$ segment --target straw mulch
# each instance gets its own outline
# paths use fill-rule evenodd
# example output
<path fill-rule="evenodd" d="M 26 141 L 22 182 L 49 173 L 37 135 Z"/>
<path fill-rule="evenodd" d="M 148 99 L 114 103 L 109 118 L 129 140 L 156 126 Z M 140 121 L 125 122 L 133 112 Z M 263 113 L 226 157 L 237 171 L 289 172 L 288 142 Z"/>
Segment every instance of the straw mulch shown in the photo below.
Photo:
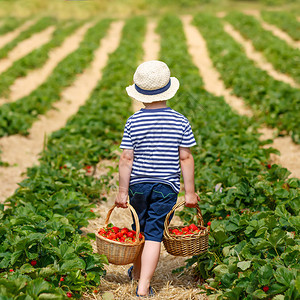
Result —
<path fill-rule="evenodd" d="M 183 274 L 173 274 L 172 270 L 184 265 L 186 258 L 172 256 L 167 253 L 162 243 L 160 259 L 151 283 L 152 287 L 155 292 L 155 296 L 150 299 L 168 300 L 173 299 L 179 300 L 196 299 L 207 299 L 206 294 L 199 294 L 202 290 L 198 287 L 200 283 L 190 272 Z M 90 294 L 84 294 L 83 299 L 105 299 L 109 300 L 116 299 L 137 299 L 135 293 L 137 285 L 137 281 L 130 281 L 127 274 L 127 270 L 131 265 L 123 265 L 119 266 L 110 264 L 104 267 L 107 272 L 100 285 L 97 289 L 98 293 Z M 115 198 L 117 191 L 118 172 L 111 172 L 112 177 L 110 180 L 110 191 L 101 191 L 101 197 L 106 196 L 107 200 L 98 204 L 94 211 L 100 217 L 90 221 L 89 227 L 81 229 L 85 232 L 97 232 L 103 225 L 108 211 L 114 203 Z M 115 208 L 111 215 L 110 222 L 119 227 L 131 227 L 131 220 L 130 211 L 127 209 Z M 97 168 L 95 176 L 98 177 L 107 173 L 112 168 L 117 171 L 118 161 L 102 161 Z M 180 219 L 175 216 L 172 221 L 172 224 L 181 224 Z M 97 251 L 96 242 L 94 240 L 92 243 L 95 253 Z"/>

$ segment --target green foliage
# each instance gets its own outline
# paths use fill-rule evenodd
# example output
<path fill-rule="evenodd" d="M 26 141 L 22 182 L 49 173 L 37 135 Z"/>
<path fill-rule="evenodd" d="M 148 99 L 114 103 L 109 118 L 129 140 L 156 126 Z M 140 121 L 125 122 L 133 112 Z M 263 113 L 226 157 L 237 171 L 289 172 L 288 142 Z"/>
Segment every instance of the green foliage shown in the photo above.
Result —
<path fill-rule="evenodd" d="M 41 156 L 39 166 L 29 169 L 27 173 L 28 178 L 20 183 L 20 187 L 13 196 L 6 200 L 6 209 L 0 204 L 0 294 L 7 299 L 66 299 L 66 293 L 70 292 L 76 298 L 80 298 L 83 293 L 93 289 L 100 284 L 101 277 L 105 274 L 104 266 L 107 262 L 107 257 L 94 253 L 88 237 L 81 236 L 81 227 L 88 225 L 88 220 L 96 216 L 91 210 L 93 206 L 92 201 L 99 198 L 99 194 L 110 178 L 106 176 L 97 179 L 89 174 L 88 163 L 96 164 L 101 158 L 112 156 L 116 141 L 120 141 L 122 130 L 128 116 L 131 102 L 125 95 L 124 87 L 132 80 L 132 71 L 141 57 L 141 46 L 145 31 L 145 18 L 133 18 L 126 22 L 119 48 L 110 57 L 108 63 L 103 72 L 103 79 L 98 85 L 87 102 L 72 119 L 68 121 L 66 127 L 52 134 Z M 101 23 L 106 29 L 109 23 L 106 19 Z M 93 30 L 88 34 L 96 34 Z M 95 46 L 99 42 L 94 40 Z"/>
<path fill-rule="evenodd" d="M 67 37 L 81 25 L 82 25 L 83 21 L 62 21 L 57 24 L 57 28 L 54 32 L 51 41 L 39 48 L 34 50 L 29 54 L 14 62 L 12 66 L 5 71 L 0 74 L 0 96 L 9 97 L 10 86 L 17 78 L 25 76 L 29 70 L 35 69 L 41 67 L 46 61 L 49 57 L 49 52 L 54 48 L 60 46 L 66 37 Z"/>
<path fill-rule="evenodd" d="M 290 35 L 294 40 L 299 41 L 300 39 L 300 23 L 297 21 L 296 16 L 291 13 L 286 12 L 282 11 L 262 11 L 261 14 L 263 18 L 265 21 L 275 25 Z"/>
<path fill-rule="evenodd" d="M 299 89 L 292 88 L 288 84 L 275 80 L 264 71 L 256 67 L 254 63 L 245 55 L 244 50 L 233 38 L 224 31 L 221 21 L 217 18 L 211 15 L 203 13 L 200 13 L 195 16 L 194 22 L 206 40 L 208 48 L 210 52 L 212 61 L 220 73 L 224 82 L 226 87 L 233 89 L 233 93 L 247 101 L 253 108 L 257 117 L 270 126 L 279 128 L 279 130 L 288 132 L 296 143 L 300 143 L 300 121 L 298 115 L 300 100 L 300 93 Z"/>
<path fill-rule="evenodd" d="M 0 35 L 3 35 L 11 31 L 12 31 L 23 24 L 24 22 L 28 20 L 28 18 L 21 18 L 7 17 L 2 19 L 0 19 L 4 22 L 0 28 Z"/>
<path fill-rule="evenodd" d="M 200 194 L 200 206 L 205 223 L 211 221 L 208 252 L 188 259 L 185 268 L 193 268 L 194 273 L 205 280 L 210 287 L 207 294 L 214 293 L 218 299 L 242 299 L 265 298 L 283 293 L 287 299 L 296 299 L 300 294 L 296 284 L 300 258 L 299 243 L 300 217 L 300 180 L 295 178 L 288 179 L 289 171 L 276 165 L 268 168 L 269 151 L 261 148 L 256 121 L 234 114 L 221 97 L 215 97 L 203 90 L 202 81 L 188 53 L 181 23 L 176 16 L 167 16 L 160 21 L 159 32 L 162 36 L 161 43 L 161 58 L 170 66 L 172 75 L 179 78 L 181 85 L 176 97 L 172 101 L 172 107 L 188 117 L 198 144 L 193 149 L 195 164 L 195 185 Z M 178 213 L 184 222 L 188 224 L 196 221 L 196 210 L 191 208 L 187 208 Z M 268 292 L 263 290 L 263 286 L 269 286 Z M 177 271 L 184 271 L 183 267 Z"/>
<path fill-rule="evenodd" d="M 48 16 L 42 18 L 35 23 L 26 30 L 21 32 L 18 36 L 17 38 L 10 42 L 0 49 L 0 59 L 5 58 L 9 52 L 10 51 L 19 43 L 24 40 L 30 37 L 34 34 L 42 31 L 48 27 L 55 24 L 57 22 L 55 18 L 49 17 Z"/>
<path fill-rule="evenodd" d="M 300 50 L 290 47 L 286 42 L 275 36 L 270 32 L 262 28 L 259 22 L 255 17 L 251 16 L 238 12 L 230 12 L 225 18 L 245 37 L 252 40 L 253 45 L 258 51 L 262 51 L 268 61 L 270 61 L 276 69 L 283 73 L 288 74 L 294 78 L 300 84 Z"/>
<path fill-rule="evenodd" d="M 72 84 L 76 78 L 77 74 L 82 73 L 85 68 L 90 64 L 93 59 L 93 53 L 99 46 L 99 42 L 106 32 L 111 20 L 106 19 L 100 21 L 94 26 L 88 30 L 78 48 L 59 63 L 45 82 L 27 96 L 24 97 L 14 102 L 5 104 L 0 107 L 0 136 L 9 135 L 18 133 L 26 135 L 33 122 L 37 119 L 38 115 L 43 114 L 49 110 L 52 106 L 52 103 L 59 100 L 62 89 Z"/>

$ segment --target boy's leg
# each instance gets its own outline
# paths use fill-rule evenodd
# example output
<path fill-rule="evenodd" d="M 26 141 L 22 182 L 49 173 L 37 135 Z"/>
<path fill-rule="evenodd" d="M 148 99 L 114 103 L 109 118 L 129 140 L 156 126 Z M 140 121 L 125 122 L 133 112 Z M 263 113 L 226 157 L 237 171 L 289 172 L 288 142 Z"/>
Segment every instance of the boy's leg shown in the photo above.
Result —
<path fill-rule="evenodd" d="M 135 260 L 133 264 L 133 271 L 132 273 L 133 279 L 138 280 L 139 280 L 140 276 L 141 266 L 141 258 L 144 246 L 145 245 L 143 245 L 141 250 L 138 256 Z"/>
<path fill-rule="evenodd" d="M 170 186 L 156 182 L 152 187 L 152 192 L 149 201 L 148 214 L 146 220 L 144 233 L 145 235 L 145 243 L 141 258 L 141 269 L 140 278 L 138 286 L 138 295 L 147 295 L 149 291 L 150 282 L 158 263 L 160 254 L 161 243 L 163 234 L 165 217 L 173 207 L 177 200 L 177 193 L 174 192 Z"/>
<path fill-rule="evenodd" d="M 158 262 L 160 254 L 161 244 L 160 242 L 146 240 L 145 243 L 142 253 L 141 258 L 141 269 L 140 278 L 138 286 L 138 292 L 136 292 L 140 295 L 146 295 L 150 292 L 149 291 L 150 282 L 152 278 Z"/>

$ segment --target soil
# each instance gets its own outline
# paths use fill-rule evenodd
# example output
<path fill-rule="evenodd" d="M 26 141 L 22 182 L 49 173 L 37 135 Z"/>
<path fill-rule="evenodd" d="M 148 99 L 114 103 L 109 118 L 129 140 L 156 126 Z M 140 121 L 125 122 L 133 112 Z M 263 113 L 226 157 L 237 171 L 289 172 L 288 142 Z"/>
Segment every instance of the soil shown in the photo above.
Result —
<path fill-rule="evenodd" d="M 209 55 L 206 45 L 206 43 L 198 29 L 190 24 L 191 18 L 190 16 L 183 17 L 184 28 L 190 53 L 194 63 L 198 68 L 204 82 L 205 89 L 218 96 L 224 96 L 225 101 L 239 114 L 249 116 L 253 115 L 251 109 L 244 104 L 243 99 L 231 95 L 231 90 L 225 88 L 224 83 L 220 80 L 221 76 L 214 67 Z M 271 162 L 279 164 L 291 171 L 290 177 L 295 177 L 300 178 L 300 145 L 296 145 L 288 135 L 284 137 L 280 137 L 273 139 L 273 143 L 265 147 L 272 147 L 280 151 L 281 155 L 280 156 L 273 154 L 271 156 Z M 264 127 L 259 130 L 262 133 L 261 140 L 272 138 L 275 136 L 275 131 L 276 130 Z M 247 48 L 246 52 L 248 57 L 251 59 L 253 54 L 253 47 L 250 47 L 243 44 Z M 227 27 L 226 31 L 230 31 L 231 34 L 238 34 L 230 25 L 226 25 Z M 265 61 L 260 61 L 259 67 L 265 68 Z"/>
<path fill-rule="evenodd" d="M 0 147 L 3 152 L 1 156 L 3 161 L 9 162 L 12 166 L 6 168 L 0 167 L 0 201 L 5 199 L 12 194 L 17 187 L 17 183 L 24 179 L 26 175 L 22 175 L 26 168 L 38 163 L 38 154 L 42 149 L 44 136 L 64 126 L 68 118 L 77 112 L 78 108 L 84 103 L 102 76 L 101 70 L 106 64 L 109 55 L 119 44 L 123 22 L 113 22 L 107 35 L 101 42 L 99 49 L 95 51 L 95 58 L 91 66 L 78 76 L 74 84 L 63 91 L 61 101 L 54 104 L 54 108 L 36 122 L 31 129 L 28 137 L 16 135 L 0 139 Z M 170 256 L 162 246 L 160 261 L 151 284 L 157 295 L 152 299 L 183 299 L 207 299 L 207 295 L 200 295 L 199 282 L 190 272 L 182 275 L 172 273 L 173 269 L 183 265 L 186 258 Z M 240 114 L 251 116 L 252 112 L 243 102 L 243 100 L 230 94 L 230 90 L 226 89 L 218 73 L 214 68 L 208 54 L 205 42 L 199 33 L 189 23 L 191 17 L 183 16 L 184 28 L 188 41 L 189 50 L 193 58 L 194 63 L 198 67 L 207 90 L 216 95 L 223 96 L 229 105 Z M 111 264 L 106 266 L 107 274 L 103 279 L 97 294 L 85 294 L 83 299 L 101 299 L 104 294 L 111 299 L 136 299 L 135 292 L 137 282 L 128 280 L 127 271 L 129 265 L 117 266 Z M 83 232 L 95 232 L 103 225 L 108 209 L 112 207 L 117 192 L 118 168 L 118 161 L 102 160 L 98 165 L 94 176 L 99 177 L 107 174 L 112 166 L 115 170 L 109 190 L 102 190 L 100 193 L 102 197 L 106 197 L 108 201 L 102 201 L 96 205 L 95 212 L 99 214 L 98 218 L 91 220 L 87 228 L 83 228 Z M 283 139 L 279 138 L 274 140 L 273 146 L 282 152 L 280 164 L 286 167 L 289 162 L 288 169 L 299 177 L 300 167 L 296 160 L 300 153 L 299 146 L 292 143 L 288 136 Z M 156 23 L 151 20 L 148 24 L 144 45 L 144 54 L 143 61 L 157 59 L 159 55 L 159 36 L 154 32 Z M 118 226 L 130 226 L 130 215 L 128 211 L 116 208 L 109 220 Z M 16 94 L 18 89 L 22 89 L 21 83 L 28 85 L 30 80 L 26 77 L 17 82 L 12 92 Z M 40 75 L 35 77 L 47 78 L 47 67 L 39 69 Z M 132 103 L 134 112 L 142 107 L 141 102 Z M 74 47 L 78 40 L 74 37 L 69 43 L 69 47 Z M 181 224 L 179 217 L 174 217 L 172 224 Z M 272 136 L 274 130 L 261 129 L 266 133 Z M 32 90 L 40 84 L 35 80 L 30 88 Z M 27 77 L 34 76 L 35 71 L 30 73 Z M 96 252 L 96 245 L 93 241 L 93 247 Z M 53 59 L 52 54 L 47 64 Z M 52 51 L 59 51 L 58 47 Z M 279 158 L 274 156 L 274 161 Z M 53 67 L 56 64 L 52 60 Z"/>
<path fill-rule="evenodd" d="M 5 34 L 0 36 L 0 48 L 4 47 L 7 44 L 16 38 L 21 32 L 26 30 L 35 23 L 35 20 L 28 20 L 19 27 L 14 30 L 9 32 Z"/>
<path fill-rule="evenodd" d="M 120 35 L 123 22 L 113 22 L 107 36 L 101 42 L 101 46 L 96 50 L 94 59 L 91 66 L 78 76 L 74 84 L 62 92 L 62 100 L 54 104 L 54 108 L 45 115 L 40 117 L 38 121 L 33 124 L 28 137 L 17 135 L 0 138 L 0 148 L 3 152 L 1 155 L 2 160 L 9 163 L 11 167 L 0 167 L 0 179 L 2 183 L 0 186 L 0 201 L 5 199 L 13 193 L 18 186 L 17 183 L 22 181 L 25 177 L 24 173 L 28 167 L 30 167 L 38 162 L 38 154 L 42 151 L 44 136 L 64 126 L 68 118 L 77 112 L 78 108 L 88 99 L 89 95 L 95 87 L 97 83 L 101 78 L 101 70 L 106 64 L 108 58 L 108 54 L 115 50 L 119 43 Z"/>
<path fill-rule="evenodd" d="M 86 23 L 71 35 L 65 39 L 62 45 L 52 50 L 49 54 L 49 58 L 43 66 L 39 69 L 34 70 L 29 72 L 26 77 L 21 77 L 16 80 L 10 88 L 11 92 L 9 101 L 14 101 L 25 96 L 29 94 L 46 80 L 56 66 L 61 61 L 72 52 L 77 49 L 84 36 L 86 32 L 94 23 Z"/>
<path fill-rule="evenodd" d="M 50 41 L 50 40 L 55 29 L 54 25 L 49 27 L 42 31 L 32 35 L 31 37 L 19 43 L 13 50 L 9 52 L 7 58 L 1 59 L 0 62 L 0 73 L 1 73 L 8 69 L 13 63 L 15 61 L 26 55 L 31 52 L 35 49 L 40 47 Z"/>
<path fill-rule="evenodd" d="M 236 30 L 235 30 L 233 26 L 227 23 L 225 23 L 224 28 L 225 31 L 230 35 L 239 43 L 242 45 L 248 58 L 254 61 L 258 67 L 265 71 L 276 80 L 282 81 L 292 86 L 292 87 L 296 87 L 299 88 L 300 86 L 289 76 L 285 74 L 279 72 L 274 69 L 273 65 L 266 60 L 264 56 L 261 52 L 256 51 L 251 41 L 246 39 Z"/>

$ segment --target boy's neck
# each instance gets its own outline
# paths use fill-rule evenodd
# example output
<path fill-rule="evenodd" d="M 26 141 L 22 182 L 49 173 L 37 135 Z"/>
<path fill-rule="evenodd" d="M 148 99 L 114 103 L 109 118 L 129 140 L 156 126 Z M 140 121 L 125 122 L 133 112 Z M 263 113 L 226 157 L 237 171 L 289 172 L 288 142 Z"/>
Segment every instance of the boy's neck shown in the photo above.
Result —
<path fill-rule="evenodd" d="M 167 100 L 163 100 L 165 101 L 158 101 L 150 103 L 143 103 L 145 107 L 145 109 L 152 109 L 165 108 L 167 107 L 166 102 L 167 104 Z"/>

